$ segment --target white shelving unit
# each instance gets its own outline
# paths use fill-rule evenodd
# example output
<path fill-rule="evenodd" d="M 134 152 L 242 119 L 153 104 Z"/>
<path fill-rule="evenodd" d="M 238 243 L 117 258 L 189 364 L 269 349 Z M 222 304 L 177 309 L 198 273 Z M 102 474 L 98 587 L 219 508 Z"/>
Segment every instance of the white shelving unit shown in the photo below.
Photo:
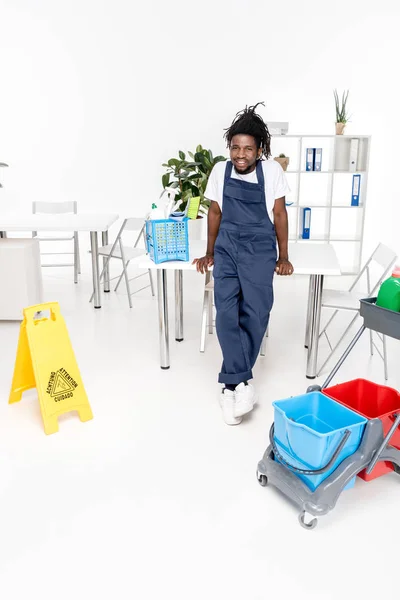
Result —
<path fill-rule="evenodd" d="M 290 160 L 286 175 L 291 191 L 285 200 L 292 205 L 287 206 L 289 221 L 289 237 L 291 242 L 308 243 L 325 241 L 332 243 L 336 250 L 343 274 L 354 274 L 359 271 L 361 264 L 367 190 L 371 137 L 362 135 L 271 135 L 272 159 L 283 152 Z M 322 164 L 321 171 L 306 171 L 306 148 L 322 148 Z M 311 207 L 310 239 L 303 240 L 301 236 L 302 226 L 302 210 L 306 207 Z M 361 174 L 360 198 L 358 206 L 351 206 L 353 174 Z M 358 152 L 356 170 L 350 170 L 350 147 L 352 139 L 358 139 Z"/>

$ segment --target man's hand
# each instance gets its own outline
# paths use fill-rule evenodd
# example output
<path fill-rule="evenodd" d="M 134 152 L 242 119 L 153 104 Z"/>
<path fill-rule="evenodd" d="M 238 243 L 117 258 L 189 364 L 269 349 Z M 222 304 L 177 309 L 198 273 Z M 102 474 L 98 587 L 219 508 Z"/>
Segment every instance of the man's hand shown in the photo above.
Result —
<path fill-rule="evenodd" d="M 195 264 L 196 266 L 197 271 L 203 274 L 207 272 L 208 272 L 209 267 L 213 266 L 214 264 L 214 257 L 211 255 L 207 255 L 203 257 L 198 259 L 194 259 L 192 264 Z"/>
<path fill-rule="evenodd" d="M 276 264 L 276 266 L 275 270 L 278 275 L 282 275 L 284 276 L 288 275 L 292 275 L 294 270 L 292 265 L 288 259 L 283 259 L 279 258 Z"/>

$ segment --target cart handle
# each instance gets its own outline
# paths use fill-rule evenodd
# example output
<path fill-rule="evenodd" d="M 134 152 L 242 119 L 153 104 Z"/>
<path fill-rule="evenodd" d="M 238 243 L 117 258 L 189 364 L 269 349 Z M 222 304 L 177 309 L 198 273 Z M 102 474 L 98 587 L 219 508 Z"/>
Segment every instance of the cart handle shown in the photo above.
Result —
<path fill-rule="evenodd" d="M 281 455 L 276 445 L 274 438 L 274 423 L 273 423 L 270 430 L 269 437 L 271 446 L 274 454 L 283 464 L 294 472 L 306 475 L 318 475 L 323 473 L 330 469 L 336 460 L 351 434 L 350 430 L 345 430 L 342 438 L 328 463 L 323 467 L 319 469 L 314 470 L 300 469 L 292 465 L 285 460 Z"/>
<path fill-rule="evenodd" d="M 400 414 L 394 414 L 393 416 L 395 419 L 389 431 L 385 437 L 380 447 L 379 447 L 367 469 L 366 473 L 369 475 L 372 471 L 376 465 L 378 461 L 380 456 L 385 449 L 394 433 L 400 423 Z"/>

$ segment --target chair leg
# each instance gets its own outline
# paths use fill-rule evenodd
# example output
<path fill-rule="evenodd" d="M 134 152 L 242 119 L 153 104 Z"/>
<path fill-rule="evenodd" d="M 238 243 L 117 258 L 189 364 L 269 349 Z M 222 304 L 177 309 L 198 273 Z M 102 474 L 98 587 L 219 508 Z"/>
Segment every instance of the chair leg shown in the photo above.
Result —
<path fill-rule="evenodd" d="M 79 236 L 78 232 L 75 232 L 77 242 L 76 247 L 76 253 L 78 268 L 78 274 L 81 274 L 81 264 L 80 253 Z"/>
<path fill-rule="evenodd" d="M 333 351 L 332 346 L 330 340 L 327 333 L 325 329 L 324 329 L 322 333 L 324 334 L 329 346 L 332 352 L 332 349 Z"/>
<path fill-rule="evenodd" d="M 124 277 L 124 271 L 125 273 L 124 269 L 123 269 L 119 278 L 116 286 L 114 290 L 115 292 L 117 291 L 119 286 L 121 282 L 123 277 Z"/>
<path fill-rule="evenodd" d="M 208 295 L 208 328 L 209 334 L 213 334 L 213 292 L 209 290 Z"/>
<path fill-rule="evenodd" d="M 324 333 L 326 336 L 326 331 L 329 326 L 339 311 L 337 310 L 336 309 L 329 319 L 322 330 L 320 332 L 320 338 Z"/>
<path fill-rule="evenodd" d="M 384 334 L 382 340 L 383 344 L 383 348 L 384 368 L 384 375 L 386 382 L 388 379 L 388 374 L 387 355 L 386 337 Z"/>
<path fill-rule="evenodd" d="M 152 271 L 151 269 L 148 270 L 149 274 L 150 284 L 152 296 L 154 297 L 155 296 L 154 285 Z"/>
<path fill-rule="evenodd" d="M 208 305 L 208 301 L 209 291 L 205 289 L 204 294 L 202 314 L 201 328 L 200 343 L 200 352 L 204 353 L 205 349 L 205 345 L 206 331 L 207 323 Z"/>
<path fill-rule="evenodd" d="M 358 317 L 359 313 L 358 310 L 356 314 L 342 335 L 339 340 L 333 348 L 324 362 L 320 368 L 317 374 L 317 376 L 319 376 L 326 365 L 348 332 L 351 327 Z"/>
<path fill-rule="evenodd" d="M 266 334 L 263 338 L 261 347 L 260 351 L 260 355 L 264 357 L 266 353 L 266 340 L 268 336 L 268 330 L 267 328 Z"/>
<path fill-rule="evenodd" d="M 74 232 L 74 283 L 77 284 L 78 282 L 79 265 L 78 264 L 78 243 L 77 232 Z"/>
<path fill-rule="evenodd" d="M 370 332 L 370 353 L 372 357 L 374 353 L 373 348 L 373 333 L 371 329 Z"/>
<path fill-rule="evenodd" d="M 129 261 L 124 265 L 124 269 L 123 273 L 125 276 L 126 287 L 128 296 L 128 300 L 130 308 L 132 308 L 132 303 L 130 287 L 129 278 L 128 274 L 127 269 L 129 262 Z"/>

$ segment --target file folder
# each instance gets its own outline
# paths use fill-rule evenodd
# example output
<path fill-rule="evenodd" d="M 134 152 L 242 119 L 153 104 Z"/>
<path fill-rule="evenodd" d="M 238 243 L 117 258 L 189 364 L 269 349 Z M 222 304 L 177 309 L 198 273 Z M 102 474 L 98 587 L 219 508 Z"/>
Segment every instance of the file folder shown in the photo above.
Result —
<path fill-rule="evenodd" d="M 302 222 L 302 239 L 309 239 L 310 237 L 311 212 L 311 208 L 307 207 L 303 207 Z"/>
<path fill-rule="evenodd" d="M 306 151 L 306 171 L 313 171 L 314 169 L 314 148 L 307 148 Z"/>
<path fill-rule="evenodd" d="M 352 195 L 351 206 L 359 206 L 360 191 L 361 179 L 361 175 L 359 174 L 355 174 L 354 176 L 353 174 L 352 191 Z"/>
<path fill-rule="evenodd" d="M 322 167 L 322 148 L 316 148 L 314 152 L 314 170 L 317 171 L 321 171 Z"/>
<path fill-rule="evenodd" d="M 359 143 L 359 139 L 355 138 L 352 138 L 350 144 L 349 170 L 351 172 L 355 172 L 357 169 L 358 153 Z"/>

